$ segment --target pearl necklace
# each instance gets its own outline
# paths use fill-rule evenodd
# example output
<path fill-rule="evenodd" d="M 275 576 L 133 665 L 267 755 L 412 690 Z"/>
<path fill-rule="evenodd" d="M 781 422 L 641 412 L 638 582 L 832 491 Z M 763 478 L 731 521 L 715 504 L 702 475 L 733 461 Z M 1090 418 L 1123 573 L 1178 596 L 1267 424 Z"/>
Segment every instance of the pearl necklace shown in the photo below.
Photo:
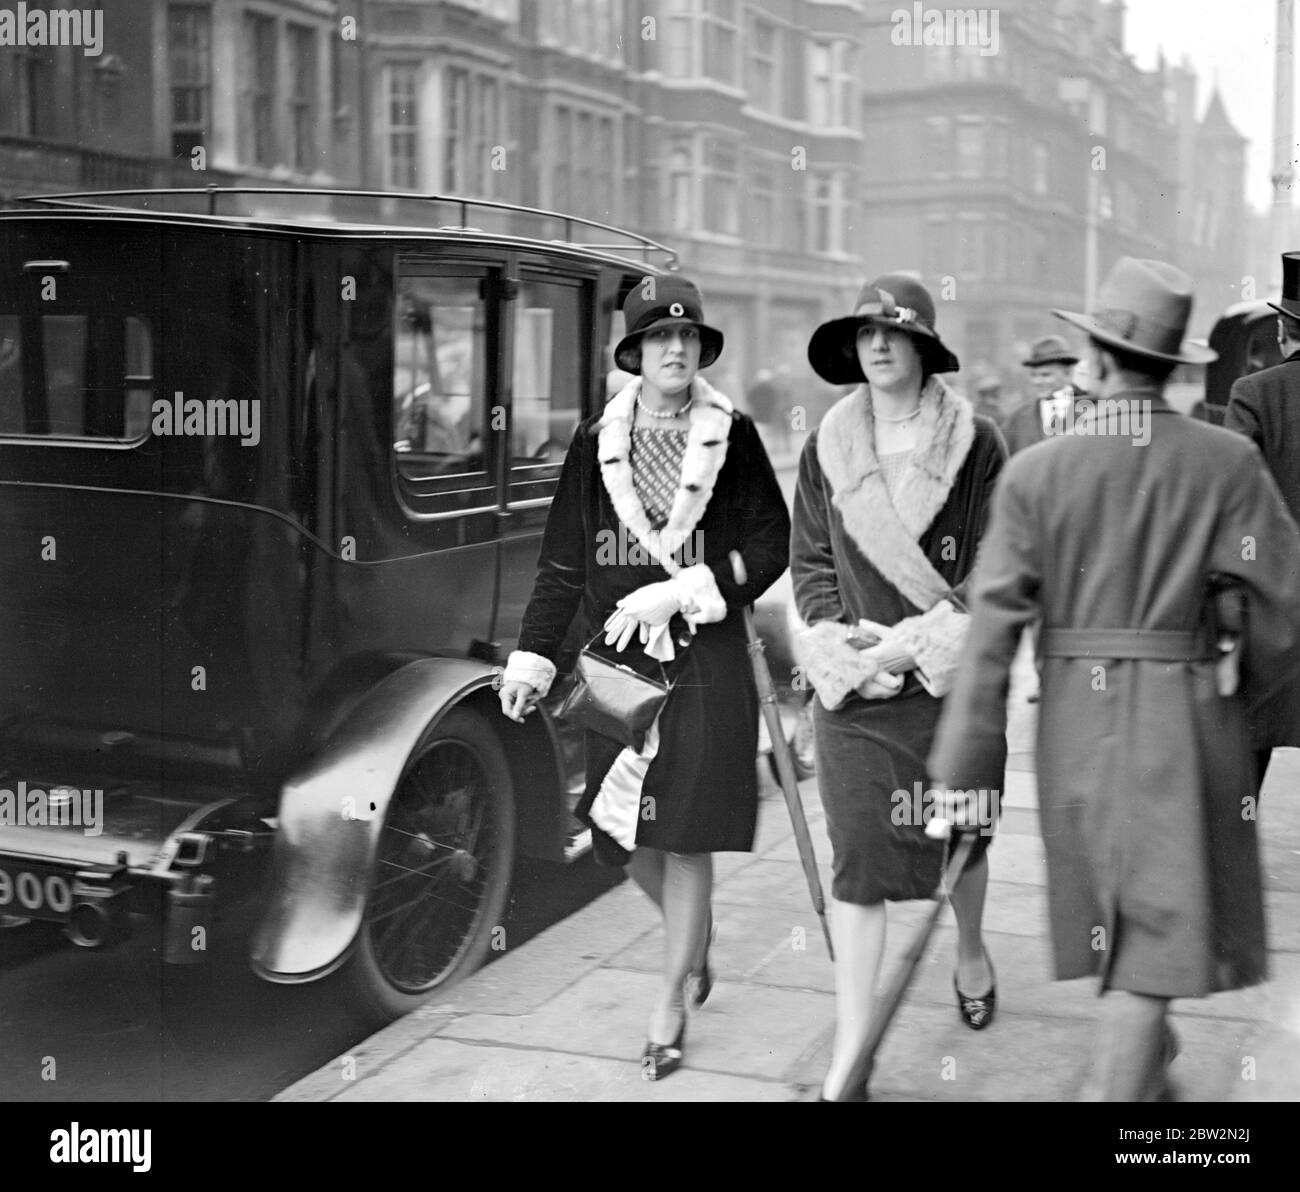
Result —
<path fill-rule="evenodd" d="M 677 411 L 655 411 L 646 406 L 638 392 L 636 399 L 636 406 L 646 413 L 649 417 L 662 420 L 668 420 L 685 414 L 693 404 L 693 397 L 689 398 Z"/>
<path fill-rule="evenodd" d="M 888 423 L 900 423 L 908 421 L 918 416 L 922 409 L 918 405 L 918 408 L 906 415 L 899 417 L 884 417 L 877 412 L 873 415 L 877 421 Z"/>

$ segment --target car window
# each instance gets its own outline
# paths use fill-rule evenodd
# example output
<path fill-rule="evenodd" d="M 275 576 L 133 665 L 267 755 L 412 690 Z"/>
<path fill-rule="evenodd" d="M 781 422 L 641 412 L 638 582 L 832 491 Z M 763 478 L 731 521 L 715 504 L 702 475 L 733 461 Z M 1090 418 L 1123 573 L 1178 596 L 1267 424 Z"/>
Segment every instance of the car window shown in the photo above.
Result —
<path fill-rule="evenodd" d="M 485 472 L 487 313 L 482 295 L 484 275 L 444 276 L 405 275 L 400 278 L 396 313 L 394 383 L 394 448 L 402 474 L 410 480 Z"/>
<path fill-rule="evenodd" d="M 513 467 L 518 468 L 562 462 L 574 432 L 582 416 L 582 401 L 589 366 L 590 333 L 586 297 L 582 283 L 567 280 L 524 278 L 514 305 L 513 416 L 511 426 L 511 457 Z"/>
<path fill-rule="evenodd" d="M 147 319 L 137 315 L 96 317 L 83 313 L 22 316 L 0 313 L 0 434 L 16 437 L 50 437 L 128 442 L 140 440 L 148 433 L 154 390 L 152 336 Z"/>

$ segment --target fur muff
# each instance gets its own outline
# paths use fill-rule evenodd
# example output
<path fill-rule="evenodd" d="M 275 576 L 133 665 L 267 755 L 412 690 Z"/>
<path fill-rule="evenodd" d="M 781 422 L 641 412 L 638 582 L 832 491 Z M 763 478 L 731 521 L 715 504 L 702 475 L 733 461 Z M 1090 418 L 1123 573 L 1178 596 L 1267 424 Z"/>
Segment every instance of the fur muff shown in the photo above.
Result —
<path fill-rule="evenodd" d="M 888 639 L 904 649 L 915 659 L 917 678 L 932 696 L 941 697 L 951 691 L 970 622 L 969 616 L 957 610 L 945 599 L 923 614 L 903 619 L 893 627 Z"/>
<path fill-rule="evenodd" d="M 864 655 L 847 642 L 845 625 L 837 622 L 824 621 L 799 631 L 794 638 L 796 658 L 826 708 L 833 710 L 861 685 L 875 676 L 878 670 L 875 660 Z"/>

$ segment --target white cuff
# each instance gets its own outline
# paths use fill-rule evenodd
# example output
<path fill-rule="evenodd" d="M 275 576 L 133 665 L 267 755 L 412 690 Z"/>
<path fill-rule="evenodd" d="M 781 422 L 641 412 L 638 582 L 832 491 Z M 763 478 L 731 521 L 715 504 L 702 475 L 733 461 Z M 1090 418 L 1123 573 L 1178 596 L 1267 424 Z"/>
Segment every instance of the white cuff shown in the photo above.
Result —
<path fill-rule="evenodd" d="M 932 696 L 941 697 L 948 693 L 953 685 L 970 621 L 969 615 L 958 611 L 948 600 L 942 600 L 925 613 L 902 620 L 892 627 L 892 640 L 907 651 L 917 662 L 917 678 Z"/>
<path fill-rule="evenodd" d="M 541 655 L 525 651 L 515 650 L 509 656 L 502 677 L 502 683 L 516 681 L 528 683 L 535 689 L 540 698 L 548 694 L 556 674 L 556 665 Z"/>
<path fill-rule="evenodd" d="M 721 622 L 727 615 L 726 603 L 719 590 L 712 570 L 705 563 L 698 563 L 677 573 L 672 581 L 681 604 L 682 615 L 692 624 Z"/>

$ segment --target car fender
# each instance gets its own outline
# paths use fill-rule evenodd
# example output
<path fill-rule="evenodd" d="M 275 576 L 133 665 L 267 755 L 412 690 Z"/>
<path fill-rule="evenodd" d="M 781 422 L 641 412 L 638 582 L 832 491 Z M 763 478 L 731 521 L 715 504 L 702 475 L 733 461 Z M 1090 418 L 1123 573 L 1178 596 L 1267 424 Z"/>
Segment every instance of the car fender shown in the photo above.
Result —
<path fill-rule="evenodd" d="M 493 684 L 498 672 L 482 663 L 463 659 L 427 658 L 409 663 L 375 684 L 324 744 L 282 787 L 265 911 L 252 938 L 251 966 L 262 978 L 279 983 L 305 982 L 324 976 L 344 963 L 360 925 L 377 844 L 391 798 L 412 750 L 429 727 L 468 696 Z"/>

